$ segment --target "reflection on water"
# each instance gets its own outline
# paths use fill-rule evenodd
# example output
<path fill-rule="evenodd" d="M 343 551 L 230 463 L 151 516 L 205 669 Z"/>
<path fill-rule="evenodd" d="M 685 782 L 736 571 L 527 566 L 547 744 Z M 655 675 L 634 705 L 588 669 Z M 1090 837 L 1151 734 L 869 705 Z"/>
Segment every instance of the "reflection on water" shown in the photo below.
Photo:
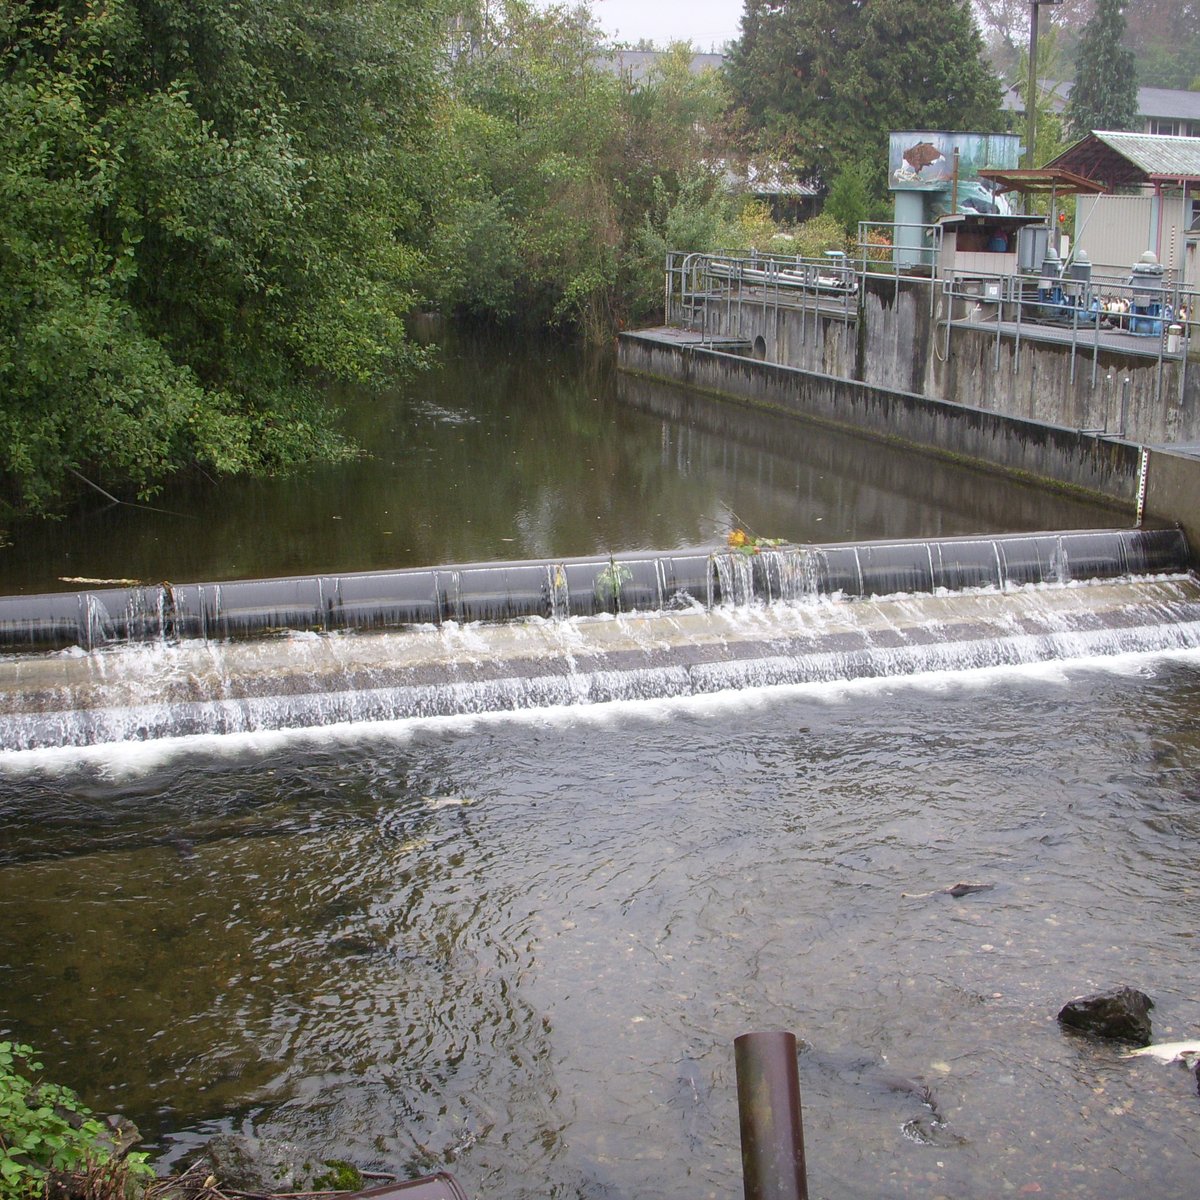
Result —
<path fill-rule="evenodd" d="M 674 705 L 619 706 L 584 714 L 468 719 L 34 760 L 0 774 L 0 963 L 1 1027 L 45 1047 L 50 1064 L 100 1108 L 124 1107 L 180 1159 L 211 1128 L 248 1125 L 372 1167 L 411 1174 L 446 1166 L 478 1197 L 726 1197 L 741 1194 L 732 1039 L 745 1030 L 789 1027 L 808 1043 L 800 1064 L 813 1195 L 829 1197 L 1041 1194 L 1095 1198 L 1191 1195 L 1199 1162 L 1195 1077 L 1061 1032 L 1052 1017 L 1068 997 L 1125 982 L 1151 993 L 1156 1038 L 1196 1037 L 1195 939 L 1200 907 L 1194 860 L 1200 831 L 1200 657 L 1162 659 L 766 692 Z M 936 891 L 962 879 L 996 886 L 958 900 Z"/>
<path fill-rule="evenodd" d="M 811 542 L 1092 527 L 1129 523 L 1113 510 L 869 441 L 707 400 L 698 403 L 682 390 L 615 374 L 610 356 L 593 360 L 558 345 L 481 342 L 448 342 L 441 367 L 398 393 L 340 393 L 348 433 L 370 453 L 352 462 L 287 478 L 212 482 L 202 477 L 179 481 L 153 502 L 168 513 L 109 506 L 63 522 L 14 528 L 0 555 L 0 593 L 70 589 L 65 578 L 197 581 L 619 551 L 714 545 L 737 522 L 762 535 Z"/>

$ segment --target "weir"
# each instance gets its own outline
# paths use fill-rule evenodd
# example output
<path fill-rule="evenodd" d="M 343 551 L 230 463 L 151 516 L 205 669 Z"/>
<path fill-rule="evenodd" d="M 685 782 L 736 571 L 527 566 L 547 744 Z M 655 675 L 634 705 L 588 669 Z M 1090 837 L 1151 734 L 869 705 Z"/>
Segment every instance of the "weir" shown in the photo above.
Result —
<path fill-rule="evenodd" d="M 0 748 L 11 751 L 631 700 L 694 696 L 747 687 L 813 683 L 1200 647 L 1200 581 L 1186 572 L 1187 546 L 1176 531 L 1107 531 L 781 548 L 756 554 L 632 555 L 555 562 L 484 564 L 431 570 L 3 599 L 0 620 L 8 651 L 0 657 Z"/>
<path fill-rule="evenodd" d="M 720 605 L 838 595 L 855 598 L 972 587 L 1008 588 L 1019 585 L 1187 571 L 1188 549 L 1184 535 L 1177 529 L 1129 529 L 761 548 L 759 552 L 633 553 L 552 560 L 479 563 L 430 568 L 177 585 L 168 583 L 0 598 L 0 650 L 38 650 L 75 646 L 87 650 L 124 643 L 189 640 L 222 641 L 292 631 L 321 632 L 398 629 L 454 623 L 513 621 L 536 616 L 551 620 L 607 614 L 655 612 L 694 602 L 708 608 Z"/>

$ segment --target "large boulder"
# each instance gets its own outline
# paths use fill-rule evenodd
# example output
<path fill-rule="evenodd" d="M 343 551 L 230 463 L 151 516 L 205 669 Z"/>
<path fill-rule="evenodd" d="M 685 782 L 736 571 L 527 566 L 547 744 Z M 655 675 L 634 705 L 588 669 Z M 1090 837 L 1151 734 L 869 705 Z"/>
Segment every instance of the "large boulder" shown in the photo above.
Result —
<path fill-rule="evenodd" d="M 1101 1037 L 1132 1043 L 1140 1046 L 1149 1045 L 1152 1039 L 1149 1012 L 1154 1002 L 1149 996 L 1135 988 L 1124 986 L 1107 992 L 1076 998 L 1065 1004 L 1058 1014 L 1058 1020 L 1062 1025 Z"/>

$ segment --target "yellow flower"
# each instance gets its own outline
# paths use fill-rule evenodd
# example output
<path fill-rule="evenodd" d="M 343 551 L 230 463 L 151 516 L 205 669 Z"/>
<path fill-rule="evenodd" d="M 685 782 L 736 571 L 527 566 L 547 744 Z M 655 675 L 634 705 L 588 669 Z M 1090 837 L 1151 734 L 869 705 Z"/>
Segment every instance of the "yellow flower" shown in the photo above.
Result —
<path fill-rule="evenodd" d="M 747 544 L 747 535 L 744 530 L 737 528 L 730 531 L 728 538 L 728 543 L 730 547 L 739 548 Z"/>

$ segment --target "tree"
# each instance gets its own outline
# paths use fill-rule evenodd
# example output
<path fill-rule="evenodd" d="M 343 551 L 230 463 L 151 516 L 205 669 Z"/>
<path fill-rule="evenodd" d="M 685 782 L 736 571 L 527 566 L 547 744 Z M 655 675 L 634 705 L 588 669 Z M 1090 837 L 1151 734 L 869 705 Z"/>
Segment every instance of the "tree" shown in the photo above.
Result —
<path fill-rule="evenodd" d="M 1083 31 L 1076 60 L 1075 80 L 1064 114 L 1071 137 L 1083 137 L 1091 130 L 1127 130 L 1135 127 L 1137 119 L 1137 87 L 1133 52 L 1121 45 L 1125 33 L 1124 0 L 1096 0 L 1095 11 Z"/>
<path fill-rule="evenodd" d="M 716 175 L 700 161 L 713 151 L 712 132 L 726 104 L 720 76 L 712 71 L 693 75 L 691 45 L 677 42 L 661 52 L 649 72 L 636 78 L 612 70 L 602 38 L 586 7 L 556 5 L 541 9 L 524 0 L 492 3 L 487 30 L 471 22 L 473 51 L 454 63 L 450 95 L 438 115 L 446 135 L 437 139 L 425 173 L 442 177 L 444 199 L 433 220 L 423 286 L 432 303 L 463 314 L 576 331 L 593 340 L 606 340 L 620 320 L 661 302 L 662 257 L 657 240 L 667 228 L 710 227 L 719 209 Z"/>
<path fill-rule="evenodd" d="M 343 450 L 312 382 L 318 375 L 361 380 L 416 363 L 404 333 L 420 223 L 409 164 L 429 132 L 430 99 L 435 81 L 431 9 L 405 0 L 368 0 L 351 7 L 334 0 L 62 0 L 9 0 L 0 21 L 0 511 L 50 512 L 85 481 L 106 491 L 149 495 L 167 475 L 193 463 L 214 472 L 274 469 Z"/>
<path fill-rule="evenodd" d="M 857 163 L 842 169 L 833 180 L 822 211 L 835 219 L 847 237 L 857 238 L 859 224 L 870 218 L 871 200 L 866 181 L 867 172 Z"/>
<path fill-rule="evenodd" d="M 992 131 L 999 127 L 1000 84 L 982 57 L 982 42 L 966 0 L 746 0 L 740 39 L 731 48 L 728 73 L 741 135 L 752 148 L 779 156 L 801 171 L 828 183 L 847 162 L 875 163 L 874 185 L 881 189 L 886 164 L 888 132 L 895 129 L 948 129 Z"/>
<path fill-rule="evenodd" d="M 1138 0 L 1127 7 L 1128 25 L 1125 43 L 1134 54 L 1139 85 L 1184 89 L 1193 88 L 1200 57 L 1200 4 L 1193 0 Z"/>

